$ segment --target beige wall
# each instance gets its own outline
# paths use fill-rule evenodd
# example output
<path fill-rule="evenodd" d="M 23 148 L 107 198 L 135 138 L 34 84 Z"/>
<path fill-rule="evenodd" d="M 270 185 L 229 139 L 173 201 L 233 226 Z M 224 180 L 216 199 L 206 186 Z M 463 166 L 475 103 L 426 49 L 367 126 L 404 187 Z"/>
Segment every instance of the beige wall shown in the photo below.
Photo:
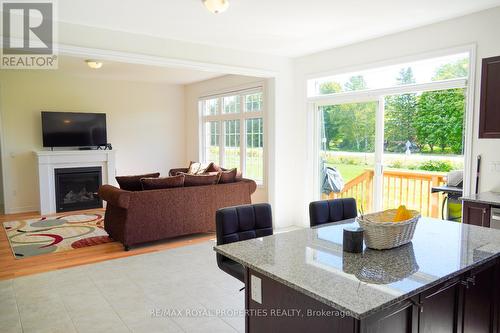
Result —
<path fill-rule="evenodd" d="M 184 86 L 185 88 L 186 132 L 186 163 L 198 160 L 200 155 L 199 119 L 198 106 L 198 101 L 200 97 L 257 86 L 261 84 L 266 92 L 268 85 L 267 80 L 260 78 L 246 76 L 230 75 L 217 78 L 203 81 Z M 269 185 L 268 177 L 266 177 L 265 185 L 258 187 L 252 198 L 252 202 L 268 202 L 268 191 Z M 268 107 L 265 112 L 270 113 Z M 269 126 L 265 129 L 269 132 Z"/>
<path fill-rule="evenodd" d="M 102 112 L 107 114 L 108 140 L 116 151 L 116 174 L 130 174 L 154 171 L 158 171 L 165 175 L 170 168 L 184 165 L 186 160 L 184 105 L 184 91 L 182 86 L 139 82 L 131 82 L 83 78 L 67 76 L 57 71 L 1 71 L 0 76 L 0 103 L 3 136 L 6 210 L 12 212 L 37 210 L 39 205 L 38 186 L 36 161 L 33 151 L 42 149 L 40 110 L 57 111 Z"/>

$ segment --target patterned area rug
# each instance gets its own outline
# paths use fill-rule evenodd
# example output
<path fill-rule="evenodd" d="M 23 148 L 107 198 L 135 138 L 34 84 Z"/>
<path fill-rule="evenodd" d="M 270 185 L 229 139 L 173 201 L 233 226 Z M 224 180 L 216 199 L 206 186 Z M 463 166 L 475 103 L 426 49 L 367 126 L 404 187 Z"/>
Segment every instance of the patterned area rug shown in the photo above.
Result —
<path fill-rule="evenodd" d="M 75 214 L 67 214 L 59 216 L 47 217 L 43 217 L 38 219 L 4 222 L 3 225 L 10 243 L 12 251 L 16 259 L 24 258 L 49 253 L 65 251 L 78 248 L 111 242 L 112 241 L 104 229 L 104 213 L 100 211 L 95 213 Z"/>

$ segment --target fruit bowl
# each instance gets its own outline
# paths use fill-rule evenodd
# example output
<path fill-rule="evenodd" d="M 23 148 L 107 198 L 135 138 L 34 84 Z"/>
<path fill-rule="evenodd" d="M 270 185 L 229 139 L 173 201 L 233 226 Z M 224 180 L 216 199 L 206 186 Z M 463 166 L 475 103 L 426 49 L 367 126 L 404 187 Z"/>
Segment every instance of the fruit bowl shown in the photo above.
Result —
<path fill-rule="evenodd" d="M 381 212 L 366 214 L 356 218 L 357 222 L 364 230 L 365 243 L 368 248 L 380 250 L 394 248 L 411 242 L 414 234 L 417 223 L 420 217 L 420 212 L 413 210 L 400 209 L 392 209 Z"/>

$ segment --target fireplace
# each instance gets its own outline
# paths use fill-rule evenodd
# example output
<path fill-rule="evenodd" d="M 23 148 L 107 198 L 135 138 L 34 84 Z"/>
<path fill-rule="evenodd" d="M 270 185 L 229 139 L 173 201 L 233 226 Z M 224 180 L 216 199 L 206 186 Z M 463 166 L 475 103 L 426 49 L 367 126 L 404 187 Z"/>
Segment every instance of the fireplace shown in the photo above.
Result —
<path fill-rule="evenodd" d="M 58 168 L 54 169 L 55 181 L 56 212 L 62 212 L 103 207 L 102 200 L 97 196 L 97 192 L 102 183 L 102 167 L 81 167 L 77 168 Z"/>

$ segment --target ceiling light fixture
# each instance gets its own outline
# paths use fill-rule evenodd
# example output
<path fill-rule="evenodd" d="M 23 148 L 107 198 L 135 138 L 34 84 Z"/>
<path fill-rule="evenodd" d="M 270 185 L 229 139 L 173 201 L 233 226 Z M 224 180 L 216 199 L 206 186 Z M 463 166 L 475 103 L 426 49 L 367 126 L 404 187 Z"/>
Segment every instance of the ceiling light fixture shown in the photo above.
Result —
<path fill-rule="evenodd" d="M 227 0 L 202 0 L 203 3 L 207 9 L 211 12 L 215 14 L 221 13 L 227 10 L 229 6 L 229 1 Z"/>
<path fill-rule="evenodd" d="M 99 61 L 89 59 L 85 60 L 85 61 L 90 68 L 93 69 L 98 69 L 102 67 L 103 63 Z"/>

